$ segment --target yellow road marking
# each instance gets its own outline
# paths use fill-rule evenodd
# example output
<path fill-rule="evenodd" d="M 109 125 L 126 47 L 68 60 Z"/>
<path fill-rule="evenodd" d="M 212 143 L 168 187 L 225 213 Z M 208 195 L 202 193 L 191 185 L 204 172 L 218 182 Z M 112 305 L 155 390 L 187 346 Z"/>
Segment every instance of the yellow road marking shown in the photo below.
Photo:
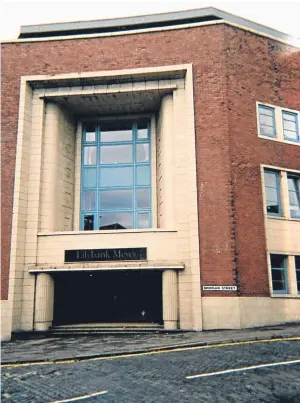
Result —
<path fill-rule="evenodd" d="M 300 341 L 300 337 L 287 337 L 285 338 L 264 339 L 258 340 L 237 342 L 219 343 L 208 345 L 203 346 L 185 347 L 177 347 L 164 350 L 155 350 L 146 352 L 125 354 L 91 358 L 81 359 L 69 359 L 53 361 L 47 361 L 31 362 L 12 364 L 1 364 L 1 367 L 22 367 L 38 365 L 63 364 L 68 364 L 80 362 L 94 361 L 107 360 L 127 358 L 159 354 L 163 354 L 186 351 L 214 348 L 218 348 L 230 346 L 234 346 L 250 344 L 263 343 L 268 343 L 286 341 Z"/>

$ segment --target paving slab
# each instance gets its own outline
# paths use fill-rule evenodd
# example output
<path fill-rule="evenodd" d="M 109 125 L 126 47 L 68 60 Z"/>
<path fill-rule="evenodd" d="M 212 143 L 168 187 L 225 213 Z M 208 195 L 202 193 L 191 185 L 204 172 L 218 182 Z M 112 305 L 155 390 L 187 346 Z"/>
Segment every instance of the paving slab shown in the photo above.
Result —
<path fill-rule="evenodd" d="M 300 323 L 281 325 L 270 327 L 246 329 L 242 330 L 225 330 L 194 332 L 141 334 L 113 335 L 73 336 L 37 338 L 33 337 L 23 340 L 16 340 L 2 343 L 1 348 L 1 360 L 2 364 L 7 364 L 46 361 L 56 361 L 70 359 L 80 360 L 90 358 L 113 355 L 125 354 L 129 354 L 184 347 L 232 342 L 251 341 L 265 339 L 300 337 Z"/>

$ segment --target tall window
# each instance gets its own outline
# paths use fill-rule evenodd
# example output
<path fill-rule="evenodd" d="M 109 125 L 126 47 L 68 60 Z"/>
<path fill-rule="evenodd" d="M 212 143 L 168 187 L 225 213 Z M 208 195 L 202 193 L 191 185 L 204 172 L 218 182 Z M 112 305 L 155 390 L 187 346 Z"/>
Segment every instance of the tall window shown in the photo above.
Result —
<path fill-rule="evenodd" d="M 295 262 L 296 274 L 297 288 L 299 295 L 300 293 L 300 256 L 295 256 Z"/>
<path fill-rule="evenodd" d="M 299 175 L 287 174 L 288 185 L 289 197 L 290 210 L 290 214 L 292 218 L 300 218 L 300 177 Z"/>
<path fill-rule="evenodd" d="M 259 116 L 260 134 L 261 136 L 265 136 L 275 138 L 276 136 L 275 114 L 275 112 L 274 108 L 266 106 L 260 105 L 259 106 Z"/>
<path fill-rule="evenodd" d="M 265 192 L 267 212 L 268 215 L 273 215 L 280 216 L 282 213 L 281 205 L 280 186 L 280 174 L 278 171 L 266 170 L 266 168 L 264 172 Z"/>
<path fill-rule="evenodd" d="M 98 125 L 88 124 L 84 126 L 82 142 L 81 206 L 81 230 L 101 230 L 141 228 L 151 228 L 151 168 L 150 125 L 148 121 L 144 120 L 135 122 L 114 120 L 110 122 L 103 122 Z"/>
<path fill-rule="evenodd" d="M 290 112 L 284 111 L 282 113 L 283 125 L 283 129 L 284 139 L 297 142 L 299 141 L 299 137 L 298 126 L 297 115 L 298 114 Z"/>
<path fill-rule="evenodd" d="M 287 278 L 287 256 L 277 255 L 273 254 L 275 255 L 271 255 L 271 266 L 272 280 L 272 284 L 273 292 L 276 293 L 288 293 Z"/>

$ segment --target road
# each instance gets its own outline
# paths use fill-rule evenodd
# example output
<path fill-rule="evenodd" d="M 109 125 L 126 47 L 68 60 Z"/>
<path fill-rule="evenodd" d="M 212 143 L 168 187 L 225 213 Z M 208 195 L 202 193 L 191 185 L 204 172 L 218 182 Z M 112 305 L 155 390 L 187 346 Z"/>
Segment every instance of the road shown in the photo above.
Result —
<path fill-rule="evenodd" d="M 83 402 L 90 403 L 142 403 L 209 402 L 254 403 L 258 402 L 273 403 L 300 403 L 300 340 L 296 341 L 276 341 L 247 343 L 184 349 L 173 351 L 137 355 L 58 364 L 19 366 L 2 368 L 2 402 L 17 403 Z M 280 365 L 247 369 L 246 367 L 280 362 Z M 235 372 L 226 372 L 220 375 L 214 372 L 245 368 Z M 213 373 L 209 376 L 192 378 L 187 377 L 202 374 Z M 281 364 L 289 361 L 294 361 L 287 365 Z"/>

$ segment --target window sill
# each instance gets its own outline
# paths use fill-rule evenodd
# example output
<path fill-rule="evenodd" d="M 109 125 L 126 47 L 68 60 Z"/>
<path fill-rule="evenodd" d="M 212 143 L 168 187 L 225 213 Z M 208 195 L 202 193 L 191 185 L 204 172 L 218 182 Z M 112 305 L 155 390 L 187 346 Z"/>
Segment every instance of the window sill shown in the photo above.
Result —
<path fill-rule="evenodd" d="M 258 135 L 258 138 L 266 140 L 274 141 L 280 143 L 293 145 L 300 146 L 300 142 L 291 141 L 287 140 L 274 138 L 260 135 Z"/>
<path fill-rule="evenodd" d="M 271 298 L 279 298 L 300 299 L 300 294 L 296 295 L 286 294 L 271 294 L 271 296 L 270 294 Z"/>
<path fill-rule="evenodd" d="M 102 230 L 80 231 L 68 231 L 46 232 L 38 232 L 38 236 L 48 236 L 67 235 L 65 236 L 72 235 L 88 235 L 111 234 L 119 234 L 140 233 L 167 233 L 174 232 L 172 233 L 178 232 L 178 231 L 174 229 L 150 228 L 151 229 L 136 229 L 114 230 Z"/>
<path fill-rule="evenodd" d="M 267 219 L 283 220 L 286 221 L 293 221 L 300 222 L 300 218 L 283 217 L 281 216 L 274 216 L 268 215 L 266 214 Z"/>

